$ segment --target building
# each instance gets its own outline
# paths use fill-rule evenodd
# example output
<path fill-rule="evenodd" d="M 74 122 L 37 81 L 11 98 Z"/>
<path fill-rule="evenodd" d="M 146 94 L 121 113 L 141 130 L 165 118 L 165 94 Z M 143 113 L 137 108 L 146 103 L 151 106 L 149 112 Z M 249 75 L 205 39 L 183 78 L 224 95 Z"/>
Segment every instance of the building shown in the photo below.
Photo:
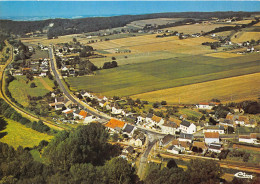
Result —
<path fill-rule="evenodd" d="M 179 141 L 188 142 L 192 143 L 192 142 L 194 138 L 193 134 L 189 134 L 183 133 L 181 131 L 179 138 L 178 139 Z"/>
<path fill-rule="evenodd" d="M 219 133 L 217 132 L 205 132 L 204 135 L 204 139 L 206 144 L 217 143 L 219 143 Z"/>
<path fill-rule="evenodd" d="M 132 137 L 134 132 L 136 129 L 136 127 L 128 124 L 126 124 L 123 130 L 123 133 L 129 135 L 127 136 Z"/>
<path fill-rule="evenodd" d="M 126 124 L 127 123 L 125 123 L 122 121 L 115 119 L 111 119 L 108 123 L 104 124 L 106 125 L 104 126 L 108 128 L 110 132 L 118 132 L 123 129 Z"/>
<path fill-rule="evenodd" d="M 208 150 L 209 151 L 217 153 L 220 153 L 222 151 L 220 150 L 224 150 L 223 149 L 221 144 L 214 143 L 211 143 L 210 145 L 209 143 Z"/>
<path fill-rule="evenodd" d="M 176 130 L 178 127 L 176 123 L 169 121 L 167 122 L 166 122 L 162 125 L 161 126 L 162 133 L 169 134 L 170 134 L 174 135 Z"/>
<path fill-rule="evenodd" d="M 210 110 L 214 107 L 220 104 L 215 102 L 211 102 L 209 103 L 200 103 L 196 105 L 196 108 L 201 109 Z"/>
<path fill-rule="evenodd" d="M 208 126 L 204 128 L 203 133 L 208 132 L 218 132 L 220 134 L 224 134 L 225 132 L 224 126 L 216 125 L 218 126 Z"/>
<path fill-rule="evenodd" d="M 249 135 L 239 135 L 239 142 L 243 142 L 252 144 L 256 144 L 257 142 L 257 138 L 260 137 L 257 133 L 252 133 Z"/>
<path fill-rule="evenodd" d="M 189 122 L 185 120 L 184 119 L 180 125 L 180 128 L 179 128 L 181 132 L 185 133 L 192 134 L 196 132 L 196 126 L 192 123 Z"/>
<path fill-rule="evenodd" d="M 175 154 L 180 154 L 181 153 L 181 149 L 178 148 L 173 145 L 172 145 L 167 149 L 167 153 L 168 152 Z"/>

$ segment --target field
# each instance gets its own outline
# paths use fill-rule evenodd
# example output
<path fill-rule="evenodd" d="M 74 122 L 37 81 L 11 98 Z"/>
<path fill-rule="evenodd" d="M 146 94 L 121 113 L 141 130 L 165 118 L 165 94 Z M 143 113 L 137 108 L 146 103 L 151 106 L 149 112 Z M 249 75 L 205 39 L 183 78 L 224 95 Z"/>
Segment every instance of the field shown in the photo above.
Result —
<path fill-rule="evenodd" d="M 239 32 L 239 33 L 235 35 L 237 36 L 236 39 L 234 34 L 231 39 L 233 41 L 231 42 L 239 43 L 247 41 L 251 41 L 252 39 L 257 40 L 259 40 L 260 38 L 260 32 Z"/>
<path fill-rule="evenodd" d="M 251 74 L 235 77 L 207 82 L 195 84 L 173 88 L 151 92 L 146 93 L 132 96 L 134 98 L 139 98 L 145 100 L 159 101 L 166 100 L 168 103 L 172 103 L 176 104 L 180 102 L 185 104 L 188 103 L 193 103 L 206 102 L 214 98 L 220 99 L 222 102 L 235 101 L 239 101 L 256 99 L 259 97 L 260 91 L 259 87 L 260 85 L 260 73 Z"/>
<path fill-rule="evenodd" d="M 186 25 L 173 27 L 167 28 L 165 28 L 165 30 L 178 31 L 179 33 L 190 34 L 197 33 L 201 33 L 202 31 L 204 32 L 208 32 L 215 29 L 215 28 L 227 26 L 234 26 L 236 25 L 226 24 L 216 24 L 204 23 L 200 23 L 202 24 L 198 24 Z"/>
<path fill-rule="evenodd" d="M 8 124 L 4 130 L 1 132 L 7 132 L 7 135 L 0 139 L 0 141 L 6 143 L 15 148 L 19 147 L 17 146 L 30 147 L 36 146 L 38 145 L 40 141 L 45 140 L 49 141 L 53 136 L 48 135 L 43 133 L 38 132 L 21 124 L 12 120 L 6 119 L 6 120 Z"/>
<path fill-rule="evenodd" d="M 191 60 L 190 56 L 178 58 L 168 59 L 130 65 L 123 65 L 116 68 L 98 71 L 96 75 L 73 78 L 67 78 L 68 81 L 73 88 L 77 90 L 84 89 L 97 93 L 102 93 L 105 95 L 112 96 L 116 95 L 121 96 L 125 96 L 138 94 L 156 90 L 170 88 L 219 79 L 236 76 L 253 73 L 260 72 L 259 61 L 259 54 L 253 54 L 234 58 L 228 58 L 224 60 L 223 59 L 204 56 L 193 56 Z"/>
<path fill-rule="evenodd" d="M 9 85 L 9 90 L 11 93 L 13 98 L 17 100 L 17 102 L 23 105 L 24 106 L 28 106 L 28 100 L 27 95 L 34 96 L 42 96 L 52 90 L 52 87 L 54 87 L 53 81 L 52 81 L 47 78 L 35 78 L 27 84 L 26 83 L 27 80 L 25 76 L 16 76 L 16 78 L 17 80 L 12 81 Z M 30 87 L 30 85 L 33 81 L 35 83 L 37 87 L 33 88 Z"/>

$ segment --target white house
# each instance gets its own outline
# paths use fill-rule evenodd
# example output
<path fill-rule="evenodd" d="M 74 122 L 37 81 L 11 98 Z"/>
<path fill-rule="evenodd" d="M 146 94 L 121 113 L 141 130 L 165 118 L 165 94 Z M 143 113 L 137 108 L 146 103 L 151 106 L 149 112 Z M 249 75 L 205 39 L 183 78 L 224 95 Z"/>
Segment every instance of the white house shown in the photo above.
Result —
<path fill-rule="evenodd" d="M 208 144 L 215 143 L 219 143 L 219 133 L 217 132 L 205 132 L 204 135 L 205 143 Z"/>
<path fill-rule="evenodd" d="M 173 145 L 171 146 L 167 149 L 167 153 L 168 152 L 175 154 L 180 154 L 181 152 L 181 150 Z"/>
<path fill-rule="evenodd" d="M 224 131 L 224 127 L 219 125 L 217 126 L 208 126 L 204 128 L 203 133 L 208 132 L 218 132 L 220 134 L 224 134 L 225 132 Z"/>
<path fill-rule="evenodd" d="M 196 126 L 194 124 L 184 120 L 185 121 L 182 121 L 181 125 L 180 123 L 180 128 L 178 128 L 182 131 L 181 132 L 185 133 L 192 134 L 196 132 Z"/>
<path fill-rule="evenodd" d="M 121 109 L 117 109 L 114 107 L 112 107 L 112 111 L 111 114 L 117 115 L 121 114 L 123 110 Z"/>
<path fill-rule="evenodd" d="M 96 120 L 101 119 L 97 117 L 92 115 L 93 116 L 89 116 L 85 117 L 83 124 L 88 124 L 94 121 L 98 121 Z"/>
<path fill-rule="evenodd" d="M 257 134 L 256 133 L 252 133 L 249 135 L 239 135 L 239 142 L 243 142 L 247 143 L 256 144 L 257 142 Z"/>
<path fill-rule="evenodd" d="M 222 149 L 223 149 L 221 144 L 215 143 L 211 143 L 210 145 L 209 143 L 208 150 L 209 151 L 217 153 L 220 153 Z"/>
<path fill-rule="evenodd" d="M 123 133 L 129 135 L 127 136 L 132 137 L 133 134 L 136 129 L 136 127 L 128 124 L 126 124 L 126 125 L 123 129 Z"/>
<path fill-rule="evenodd" d="M 210 110 L 215 106 L 219 104 L 220 103 L 211 102 L 209 103 L 200 103 L 195 106 L 199 109 L 203 109 Z"/>
<path fill-rule="evenodd" d="M 193 138 L 193 134 L 189 134 L 183 133 L 181 132 L 179 137 L 178 140 L 182 142 L 188 142 L 192 143 L 194 136 Z"/>
<path fill-rule="evenodd" d="M 176 123 L 169 121 L 167 122 L 166 122 L 162 125 L 161 126 L 162 133 L 169 134 L 173 134 L 171 135 L 175 134 L 175 132 L 177 128 L 178 127 Z"/>

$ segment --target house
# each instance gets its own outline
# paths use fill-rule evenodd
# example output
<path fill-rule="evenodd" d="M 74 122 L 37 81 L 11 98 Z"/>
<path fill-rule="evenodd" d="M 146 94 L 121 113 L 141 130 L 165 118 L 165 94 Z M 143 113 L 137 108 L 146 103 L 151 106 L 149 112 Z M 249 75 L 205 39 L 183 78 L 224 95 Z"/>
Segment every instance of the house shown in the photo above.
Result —
<path fill-rule="evenodd" d="M 191 134 L 196 132 L 196 126 L 192 123 L 189 122 L 185 120 L 184 119 L 180 125 L 180 128 L 178 128 L 182 131 L 180 132 Z"/>
<path fill-rule="evenodd" d="M 99 106 L 103 108 L 106 102 L 105 100 L 101 100 L 100 102 L 99 100 Z"/>
<path fill-rule="evenodd" d="M 174 139 L 171 144 L 177 148 L 182 152 L 186 151 L 184 150 L 189 150 L 191 145 L 191 143 L 183 141 L 180 141 L 176 139 Z"/>
<path fill-rule="evenodd" d="M 175 136 L 169 134 L 164 137 L 165 138 L 160 139 L 159 145 L 161 146 L 165 146 L 169 144 L 175 137 Z"/>
<path fill-rule="evenodd" d="M 105 124 L 105 128 L 106 127 L 112 132 L 118 131 L 116 132 L 118 132 L 122 129 L 123 129 L 126 124 L 127 123 L 125 123 L 122 121 L 116 119 L 112 119 L 107 123 Z"/>
<path fill-rule="evenodd" d="M 134 148 L 131 146 L 129 146 L 123 150 L 124 153 L 129 154 L 133 154 L 134 152 Z"/>
<path fill-rule="evenodd" d="M 227 113 L 226 119 L 234 122 L 236 126 L 237 125 L 244 126 L 247 124 L 249 124 L 249 120 L 250 121 L 248 117 L 244 116 L 234 115 L 230 113 L 228 115 Z"/>
<path fill-rule="evenodd" d="M 55 110 L 62 110 L 62 109 L 64 106 L 64 104 L 56 104 L 55 106 Z"/>
<path fill-rule="evenodd" d="M 234 127 L 234 123 L 233 120 L 225 119 L 221 118 L 219 122 L 219 125 L 221 125 L 225 127 L 229 127 L 227 126 L 231 127 Z"/>
<path fill-rule="evenodd" d="M 146 122 L 148 123 L 152 123 L 154 121 L 152 120 L 153 114 L 152 113 L 148 113 L 145 119 Z"/>
<path fill-rule="evenodd" d="M 75 119 L 76 118 L 78 117 L 80 119 L 85 119 L 87 115 L 87 112 L 83 110 L 76 110 L 73 114 Z"/>
<path fill-rule="evenodd" d="M 167 153 L 168 152 L 175 154 L 180 154 L 181 153 L 181 149 L 178 148 L 173 145 L 172 145 L 167 149 Z"/>
<path fill-rule="evenodd" d="M 88 124 L 95 121 L 99 120 L 100 118 L 97 117 L 92 115 L 93 116 L 89 116 L 85 117 L 83 124 Z"/>
<path fill-rule="evenodd" d="M 218 125 L 214 126 L 208 126 L 204 128 L 203 133 L 208 132 L 218 132 L 220 134 L 224 134 L 225 133 L 224 130 L 225 132 L 224 126 Z"/>
<path fill-rule="evenodd" d="M 152 118 L 153 124 L 160 125 L 161 125 L 165 122 L 164 121 L 162 118 L 155 115 L 154 114 Z"/>
<path fill-rule="evenodd" d="M 136 127 L 128 124 L 127 123 L 123 130 L 123 133 L 129 135 L 127 136 L 132 137 L 133 134 L 136 129 Z"/>
<path fill-rule="evenodd" d="M 111 114 L 116 115 L 117 115 L 121 114 L 123 110 L 121 109 L 117 109 L 114 107 L 112 107 L 112 111 Z"/>
<path fill-rule="evenodd" d="M 196 108 L 199 109 L 211 110 L 212 108 L 220 104 L 215 102 L 211 102 L 209 103 L 200 103 L 196 105 Z"/>
<path fill-rule="evenodd" d="M 176 130 L 178 127 L 176 123 L 169 121 L 167 122 L 166 122 L 162 125 L 161 126 L 162 133 L 170 134 L 174 135 Z"/>
<path fill-rule="evenodd" d="M 217 143 L 211 143 L 210 145 L 209 143 L 208 150 L 209 151 L 217 153 L 220 153 L 221 151 L 222 149 L 223 151 L 222 145 Z"/>
<path fill-rule="evenodd" d="M 239 142 L 243 142 L 247 143 L 256 144 L 257 142 L 257 137 L 260 137 L 257 133 L 252 133 L 249 135 L 239 135 Z"/>
<path fill-rule="evenodd" d="M 143 145 L 143 141 L 142 140 L 138 138 L 137 140 L 136 138 L 134 145 L 140 147 Z"/>
<path fill-rule="evenodd" d="M 62 111 L 63 115 L 64 113 L 67 118 L 69 115 L 69 114 L 73 114 L 73 110 L 71 109 L 66 109 Z"/>
<path fill-rule="evenodd" d="M 192 143 L 193 139 L 194 139 L 193 134 L 189 134 L 183 133 L 181 132 L 179 137 L 178 140 L 181 141 L 188 142 Z"/>
<path fill-rule="evenodd" d="M 219 143 L 219 133 L 217 132 L 205 132 L 204 135 L 204 139 L 206 144 L 215 143 Z"/>
<path fill-rule="evenodd" d="M 142 123 L 145 119 L 145 118 L 141 116 L 137 116 L 136 123 L 137 124 L 138 124 Z"/>

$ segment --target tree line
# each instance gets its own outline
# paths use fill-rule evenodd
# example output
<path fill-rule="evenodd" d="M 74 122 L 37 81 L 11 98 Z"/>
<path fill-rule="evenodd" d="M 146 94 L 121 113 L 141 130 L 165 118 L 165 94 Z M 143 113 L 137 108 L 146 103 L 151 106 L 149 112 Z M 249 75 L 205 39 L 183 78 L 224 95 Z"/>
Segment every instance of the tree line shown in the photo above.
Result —
<path fill-rule="evenodd" d="M 190 19 L 194 18 L 199 19 L 207 19 L 213 17 L 221 18 L 244 17 L 249 17 L 256 12 L 235 12 L 229 11 L 231 12 L 192 12 L 164 13 L 160 13 L 140 15 L 127 15 L 108 17 L 97 17 L 74 19 L 52 19 L 37 21 L 20 21 L 4 20 L 0 20 L 0 29 L 4 32 L 10 34 L 23 35 L 26 33 L 38 31 L 43 31 L 44 28 L 50 25 L 50 23 L 54 23 L 53 27 L 50 28 L 48 32 L 48 37 L 51 38 L 63 35 L 80 33 L 85 32 L 92 32 L 97 31 L 103 29 L 109 29 L 117 27 L 122 27 L 129 23 L 134 21 L 141 20 L 159 18 L 185 18 Z"/>

